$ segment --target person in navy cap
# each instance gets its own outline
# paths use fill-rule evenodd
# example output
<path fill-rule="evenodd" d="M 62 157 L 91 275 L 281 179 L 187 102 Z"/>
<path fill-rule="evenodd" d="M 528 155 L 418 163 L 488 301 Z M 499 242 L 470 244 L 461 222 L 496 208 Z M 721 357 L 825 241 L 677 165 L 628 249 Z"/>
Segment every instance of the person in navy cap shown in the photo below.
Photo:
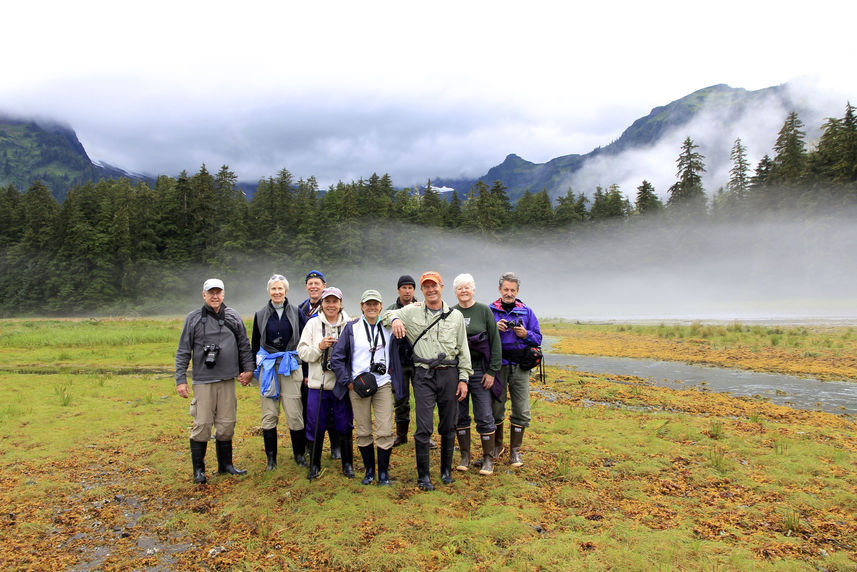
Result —
<path fill-rule="evenodd" d="M 310 270 L 305 277 L 305 286 L 308 297 L 298 306 L 301 323 L 301 329 L 310 319 L 319 315 L 322 302 L 322 293 L 327 285 L 325 276 L 320 270 Z M 334 459 L 341 459 L 341 448 L 338 442 L 332 416 L 327 417 L 329 423 L 325 428 L 329 436 L 331 456 Z M 309 372 L 305 364 L 303 369 L 304 379 L 301 396 L 305 416 L 307 415 L 308 403 L 308 390 Z"/>

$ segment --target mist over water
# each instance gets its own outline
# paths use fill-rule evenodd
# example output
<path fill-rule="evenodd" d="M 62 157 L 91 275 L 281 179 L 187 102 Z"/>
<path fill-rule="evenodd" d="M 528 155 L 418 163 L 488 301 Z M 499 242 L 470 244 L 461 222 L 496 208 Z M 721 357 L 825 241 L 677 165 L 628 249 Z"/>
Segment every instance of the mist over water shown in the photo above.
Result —
<path fill-rule="evenodd" d="M 406 273 L 418 280 L 420 272 L 437 269 L 445 280 L 444 300 L 454 305 L 453 279 L 459 273 L 470 272 L 476 279 L 476 300 L 487 303 L 496 299 L 499 275 L 510 270 L 518 273 L 522 282 L 519 296 L 543 318 L 595 321 L 683 320 L 808 321 L 857 323 L 857 307 L 855 251 L 857 244 L 857 223 L 853 213 L 840 213 L 835 217 L 798 218 L 785 214 L 754 222 L 712 222 L 679 224 L 662 218 L 601 225 L 587 225 L 585 230 L 558 231 L 549 229 L 524 236 L 510 230 L 504 241 L 418 227 L 401 227 L 393 251 L 404 249 L 415 252 L 409 263 L 401 265 L 385 261 L 334 267 L 297 265 L 285 260 L 281 264 L 255 263 L 227 282 L 227 303 L 248 316 L 267 300 L 265 284 L 272 272 L 283 272 L 292 284 L 288 299 L 296 305 L 306 298 L 303 276 L 315 266 L 326 274 L 329 284 L 342 288 L 348 313 L 359 313 L 358 297 L 367 287 L 380 290 L 387 305 L 395 300 L 397 276 Z"/>

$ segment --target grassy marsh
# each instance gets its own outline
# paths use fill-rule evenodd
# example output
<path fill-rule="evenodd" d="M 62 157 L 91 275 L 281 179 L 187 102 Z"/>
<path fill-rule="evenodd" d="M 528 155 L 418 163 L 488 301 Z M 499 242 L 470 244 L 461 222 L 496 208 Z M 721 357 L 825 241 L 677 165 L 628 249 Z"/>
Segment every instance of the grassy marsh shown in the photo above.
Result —
<path fill-rule="evenodd" d="M 7 569 L 130 568 L 262 570 L 335 568 L 377 570 L 495 569 L 632 570 L 671 569 L 853 570 L 857 563 L 857 428 L 850 418 L 692 390 L 655 388 L 638 379 L 548 369 L 547 381 L 532 384 L 533 422 L 524 439 L 524 466 L 513 470 L 502 457 L 492 477 L 460 472 L 451 486 L 439 485 L 437 452 L 432 454 L 432 472 L 439 489 L 432 494 L 417 491 L 412 443 L 395 449 L 391 462 L 392 488 L 366 487 L 340 476 L 338 463 L 324 456 L 325 476 L 311 484 L 289 458 L 286 427 L 280 427 L 280 469 L 266 474 L 256 390 L 240 387 L 235 463 L 251 472 L 241 479 L 213 476 L 216 460 L 211 446 L 207 459 L 210 485 L 192 486 L 188 445 L 188 401 L 177 397 L 170 371 L 180 320 L 126 320 L 106 325 L 125 340 L 152 340 L 121 345 L 125 352 L 151 345 L 133 364 L 153 372 L 129 373 L 119 345 L 100 341 L 87 321 L 73 322 L 62 335 L 74 338 L 75 325 L 93 341 L 55 349 L 72 352 L 61 373 L 3 372 L 4 400 L 0 410 L 0 459 L 9 470 L 0 473 L 0 502 L 5 508 L 0 529 L 0 565 Z M 0 348 L 13 354 L 32 342 L 24 335 L 6 333 L 29 327 L 14 321 L 0 321 Z M 32 360 L 32 367 L 50 369 L 53 362 Z M 74 351 L 105 352 L 96 360 Z"/>
<path fill-rule="evenodd" d="M 655 325 L 625 324 L 586 324 L 555 321 L 542 324 L 543 333 L 563 338 L 554 350 L 565 353 L 673 360 L 762 371 L 808 376 L 829 380 L 857 380 L 857 331 L 854 327 L 834 326 L 768 326 L 735 322 L 727 324 L 711 324 L 696 322 L 687 325 L 662 323 Z"/>

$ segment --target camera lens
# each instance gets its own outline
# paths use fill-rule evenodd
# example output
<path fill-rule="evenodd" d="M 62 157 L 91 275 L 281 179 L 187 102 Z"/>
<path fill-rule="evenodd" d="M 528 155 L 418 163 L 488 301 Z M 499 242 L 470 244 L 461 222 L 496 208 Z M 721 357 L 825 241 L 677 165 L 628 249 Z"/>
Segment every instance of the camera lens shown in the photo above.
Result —
<path fill-rule="evenodd" d="M 375 363 L 370 368 L 373 373 L 375 373 L 379 375 L 385 375 L 387 370 L 386 365 L 383 363 Z"/>

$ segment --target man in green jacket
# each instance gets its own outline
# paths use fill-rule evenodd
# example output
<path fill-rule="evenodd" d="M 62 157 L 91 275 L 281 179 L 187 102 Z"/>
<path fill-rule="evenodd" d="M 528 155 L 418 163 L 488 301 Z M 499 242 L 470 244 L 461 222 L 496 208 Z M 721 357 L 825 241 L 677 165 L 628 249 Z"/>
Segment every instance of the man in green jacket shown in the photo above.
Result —
<path fill-rule="evenodd" d="M 435 489 L 429 477 L 429 438 L 432 433 L 434 409 L 437 405 L 439 415 L 438 432 L 441 437 L 441 480 L 446 484 L 453 483 L 451 473 L 458 405 L 467 395 L 469 378 L 473 373 L 464 320 L 460 311 L 451 308 L 442 300 L 443 282 L 438 272 L 430 271 L 421 274 L 420 287 L 425 301 L 420 307 L 412 304 L 397 310 L 386 310 L 382 318 L 384 325 L 392 327 L 393 334 L 398 338 L 407 337 L 412 346 L 415 371 L 413 383 L 417 429 L 414 435 L 419 487 L 424 490 Z"/>

